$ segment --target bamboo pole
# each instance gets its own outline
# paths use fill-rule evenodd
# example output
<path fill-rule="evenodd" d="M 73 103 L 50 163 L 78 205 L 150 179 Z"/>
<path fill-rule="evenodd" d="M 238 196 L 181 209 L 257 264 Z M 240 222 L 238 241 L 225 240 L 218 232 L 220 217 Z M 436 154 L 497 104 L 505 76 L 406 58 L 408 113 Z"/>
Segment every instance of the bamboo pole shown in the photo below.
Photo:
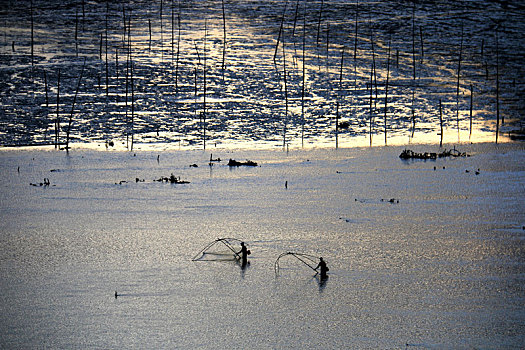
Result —
<path fill-rule="evenodd" d="M 319 49 L 320 39 L 320 35 L 322 16 L 323 10 L 324 0 L 321 0 L 320 8 L 319 13 L 318 19 L 317 34 L 316 42 L 317 50 Z"/>
<path fill-rule="evenodd" d="M 30 8 L 31 26 L 31 65 L 33 68 L 34 64 L 34 26 L 33 7 L 33 1 L 31 0 L 30 4 Z"/>
<path fill-rule="evenodd" d="M 298 16 L 299 6 L 299 0 L 297 0 L 294 14 L 293 26 L 292 31 L 292 35 L 291 35 L 294 47 L 293 66 L 296 67 L 296 54 L 297 56 L 296 49 L 295 35 L 296 29 Z"/>
<path fill-rule="evenodd" d="M 412 127 L 411 138 L 415 137 L 414 136 L 415 130 L 415 92 L 416 70 L 416 62 L 415 39 L 415 0 L 414 0 L 412 10 L 412 55 L 413 69 L 412 92 L 411 115 L 412 113 Z"/>
<path fill-rule="evenodd" d="M 125 7 L 123 4 L 122 9 L 122 16 L 123 26 L 122 45 L 124 50 L 126 50 L 126 14 Z"/>
<path fill-rule="evenodd" d="M 384 120 L 384 127 L 385 141 L 385 145 L 387 145 L 387 120 L 388 100 L 389 76 L 390 74 L 390 62 L 391 42 L 391 38 L 389 38 L 388 48 L 387 59 L 387 73 L 385 87 L 385 99 Z"/>
<path fill-rule="evenodd" d="M 181 22 L 180 15 L 181 11 L 180 4 L 180 0 L 178 2 L 178 8 L 177 19 L 178 25 L 177 46 L 176 62 L 175 73 L 175 91 L 177 94 L 178 88 L 178 83 L 179 63 L 180 49 L 181 29 Z"/>
<path fill-rule="evenodd" d="M 59 112 L 60 112 L 59 108 L 60 104 L 60 69 L 58 69 L 57 86 L 57 99 L 56 110 L 55 131 L 55 149 L 59 148 L 58 147 L 59 138 L 60 126 L 60 117 Z"/>
<path fill-rule="evenodd" d="M 415 0 L 413 0 L 412 15 L 412 51 L 413 71 L 413 79 L 415 82 L 416 76 L 416 61 L 415 42 Z"/>
<path fill-rule="evenodd" d="M 357 0 L 356 4 L 355 23 L 354 45 L 354 89 L 357 90 L 357 54 L 358 34 L 358 12 L 359 0 Z"/>
<path fill-rule="evenodd" d="M 373 64 L 370 70 L 370 83 L 369 90 L 370 88 L 369 105 L 370 118 L 369 123 L 369 128 L 370 148 L 372 145 L 372 138 L 373 118 Z"/>
<path fill-rule="evenodd" d="M 339 79 L 339 88 L 341 92 L 342 90 L 342 80 L 343 76 L 344 60 L 345 46 L 343 46 L 341 52 L 340 70 Z"/>
<path fill-rule="evenodd" d="M 329 41 L 330 27 L 330 22 L 327 22 L 327 26 L 326 43 L 326 71 L 328 74 L 329 70 L 329 49 L 330 45 Z"/>
<path fill-rule="evenodd" d="M 175 1 L 171 0 L 171 66 L 173 70 L 174 56 L 175 58 L 174 51 L 174 2 Z"/>
<path fill-rule="evenodd" d="M 470 84 L 470 99 L 469 118 L 469 140 L 470 140 L 472 133 L 473 109 L 473 86 L 474 85 Z"/>
<path fill-rule="evenodd" d="M 283 14 L 281 20 L 279 32 L 274 54 L 273 61 L 274 61 L 274 65 L 276 65 L 276 57 L 278 52 L 278 48 L 280 43 L 281 38 L 283 29 L 285 16 L 287 8 L 288 0 L 286 0 L 284 9 Z"/>
<path fill-rule="evenodd" d="M 372 53 L 372 62 L 373 80 L 373 84 L 375 88 L 375 97 L 374 104 L 376 103 L 378 95 L 377 82 L 376 66 L 375 51 L 375 47 L 374 34 L 372 26 L 371 17 L 369 17 L 370 33 L 370 37 Z"/>
<path fill-rule="evenodd" d="M 420 37 L 421 49 L 421 53 L 420 62 L 421 66 L 423 64 L 424 56 L 424 46 L 423 35 L 422 26 L 419 26 Z"/>
<path fill-rule="evenodd" d="M 75 11 L 75 47 L 76 57 L 78 57 L 78 25 L 79 19 L 78 8 L 76 8 Z"/>
<path fill-rule="evenodd" d="M 339 119 L 339 101 L 336 101 L 336 119 L 335 128 L 336 144 L 335 148 L 338 149 L 338 137 Z"/>
<path fill-rule="evenodd" d="M 283 131 L 283 150 L 285 149 L 286 145 L 286 137 L 288 117 L 288 97 L 287 82 L 286 61 L 285 45 L 284 38 L 282 42 L 283 60 L 283 70 L 284 82 L 285 104 L 284 126 Z"/>
<path fill-rule="evenodd" d="M 116 80 L 118 84 L 119 78 L 119 68 L 118 51 L 118 47 L 115 47 L 115 68 Z M 117 93 L 117 97 L 118 99 L 118 95 Z"/>
<path fill-rule="evenodd" d="M 496 114 L 497 118 L 496 127 L 496 138 L 495 143 L 498 144 L 499 124 L 500 115 L 499 110 L 499 48 L 498 31 L 499 27 L 496 27 Z"/>
<path fill-rule="evenodd" d="M 207 65 L 206 58 L 207 60 L 206 50 L 207 28 L 207 23 L 205 18 L 204 31 L 204 37 L 203 60 L 203 148 L 205 151 L 206 147 L 206 90 L 207 84 L 206 77 Z"/>
<path fill-rule="evenodd" d="M 224 83 L 225 66 L 226 46 L 227 45 L 226 40 L 227 40 L 226 33 L 226 26 L 225 7 L 224 0 L 222 0 L 222 8 L 223 28 L 223 42 L 222 61 L 221 68 L 223 81 Z"/>
<path fill-rule="evenodd" d="M 464 32 L 463 25 L 462 23 L 461 27 L 460 46 L 458 62 L 457 77 L 457 81 L 456 102 L 456 117 L 458 137 L 458 143 L 460 140 L 459 117 L 459 98 L 460 86 L 461 66 L 462 60 L 463 40 L 463 36 Z"/>
<path fill-rule="evenodd" d="M 105 28 L 105 60 L 106 80 L 106 97 L 110 96 L 109 95 L 109 69 L 108 48 L 108 25 L 109 7 L 109 3 L 110 2 L 106 1 L 106 7 Z"/>
<path fill-rule="evenodd" d="M 164 58 L 163 41 L 163 0 L 160 0 L 160 42 L 161 58 L 162 63 Z"/>
<path fill-rule="evenodd" d="M 443 139 L 443 126 L 442 109 L 442 103 L 440 98 L 439 103 L 439 111 L 440 129 L 440 148 L 442 147 Z"/>
<path fill-rule="evenodd" d="M 134 96 L 134 64 L 132 59 L 130 56 L 130 65 L 131 85 L 131 145 L 130 150 L 133 151 L 134 143 L 134 108 L 135 110 L 134 101 L 135 101 Z"/>
<path fill-rule="evenodd" d="M 303 31 L 302 54 L 302 76 L 301 99 L 301 144 L 304 148 L 304 137 L 305 117 L 304 113 L 305 107 L 305 100 L 306 66 L 305 54 L 306 38 L 305 40 L 306 32 L 306 2 L 304 6 L 303 27 Z"/>
<path fill-rule="evenodd" d="M 47 74 L 45 68 L 44 71 L 44 82 L 45 94 L 46 108 L 49 108 L 49 102 L 48 87 Z"/>
<path fill-rule="evenodd" d="M 149 50 L 151 53 L 152 43 L 152 31 L 151 20 L 152 19 L 148 18 L 148 22 L 149 38 Z"/>
<path fill-rule="evenodd" d="M 70 115 L 68 123 L 68 127 L 66 133 L 66 146 L 65 146 L 67 153 L 69 150 L 69 146 L 70 134 L 75 105 L 78 94 L 86 63 L 86 59 L 84 56 L 84 61 L 79 78 L 75 92 Z"/>

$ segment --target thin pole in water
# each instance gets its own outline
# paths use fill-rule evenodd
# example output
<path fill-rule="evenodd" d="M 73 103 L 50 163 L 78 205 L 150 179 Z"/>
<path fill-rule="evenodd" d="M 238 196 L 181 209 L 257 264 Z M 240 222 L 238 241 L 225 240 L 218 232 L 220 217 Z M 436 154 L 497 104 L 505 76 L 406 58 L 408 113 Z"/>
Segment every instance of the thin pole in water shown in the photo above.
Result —
<path fill-rule="evenodd" d="M 57 105 L 56 112 L 55 131 L 55 149 L 58 148 L 59 135 L 60 129 L 59 104 L 60 106 L 60 69 L 58 69 L 57 86 Z"/>
<path fill-rule="evenodd" d="M 390 62 L 391 42 L 391 38 L 389 38 L 388 48 L 387 59 L 387 73 L 385 87 L 385 99 L 384 120 L 384 125 L 385 141 L 385 145 L 387 145 L 387 118 L 388 98 L 389 77 L 390 67 Z"/>
<path fill-rule="evenodd" d="M 33 8 L 33 1 L 31 0 L 30 4 L 30 8 L 31 26 L 31 65 L 33 68 L 34 64 L 34 27 Z"/>
<path fill-rule="evenodd" d="M 439 103 L 439 111 L 440 129 L 440 148 L 442 147 L 443 139 L 443 127 L 442 110 L 442 102 L 440 98 Z"/>
<path fill-rule="evenodd" d="M 203 148 L 206 149 L 206 86 L 206 69 L 207 71 L 206 62 L 206 50 L 207 28 L 207 22 L 205 18 L 204 29 L 204 38 L 203 59 Z"/>
<path fill-rule="evenodd" d="M 282 42 L 283 60 L 283 68 L 284 82 L 285 104 L 284 126 L 283 135 L 283 150 L 286 146 L 286 139 L 288 112 L 288 100 L 287 79 L 286 64 L 285 43 L 283 38 Z"/>
<path fill-rule="evenodd" d="M 499 27 L 496 27 L 496 114 L 497 118 L 496 127 L 496 144 L 498 143 L 499 125 L 500 114 L 499 113 L 499 50 L 498 31 Z"/>
<path fill-rule="evenodd" d="M 222 62 L 221 66 L 223 82 L 224 82 L 225 66 L 226 46 L 226 39 L 227 41 L 226 33 L 226 26 L 225 7 L 224 0 L 222 0 L 222 7 L 223 27 L 223 45 L 222 58 Z"/>
<path fill-rule="evenodd" d="M 276 57 L 278 52 L 278 48 L 282 34 L 286 12 L 287 8 L 288 0 L 286 0 L 284 9 L 283 14 L 281 20 L 280 28 L 279 30 L 278 37 L 276 45 L 273 59 L 274 63 L 275 66 L 276 64 Z"/>
<path fill-rule="evenodd" d="M 67 129 L 66 134 L 66 148 L 65 146 L 67 153 L 69 150 L 70 130 L 71 130 L 72 120 L 74 112 L 75 105 L 78 94 L 86 63 L 86 59 L 84 56 L 84 61 L 79 78 L 76 89 L 73 101 Z"/>
<path fill-rule="evenodd" d="M 303 26 L 303 30 L 302 65 L 302 76 L 301 99 L 301 144 L 304 148 L 304 134 L 305 118 L 304 114 L 305 100 L 304 102 L 305 96 L 305 77 L 306 73 L 305 50 L 306 41 L 305 39 L 306 27 L 306 1 L 304 7 Z"/>
<path fill-rule="evenodd" d="M 459 103 L 460 81 L 461 69 L 462 57 L 463 43 L 463 39 L 464 31 L 463 24 L 462 22 L 461 27 L 460 46 L 458 62 L 457 79 L 456 103 L 456 118 L 457 126 L 458 138 L 458 142 L 460 141 L 460 137 L 459 118 Z"/>

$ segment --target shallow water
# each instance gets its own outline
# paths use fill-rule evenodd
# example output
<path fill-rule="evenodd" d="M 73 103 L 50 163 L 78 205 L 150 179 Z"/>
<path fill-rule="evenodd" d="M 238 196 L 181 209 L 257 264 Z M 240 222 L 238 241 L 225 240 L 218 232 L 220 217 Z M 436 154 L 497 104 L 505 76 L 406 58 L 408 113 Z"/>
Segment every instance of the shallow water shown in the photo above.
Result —
<path fill-rule="evenodd" d="M 224 160 L 209 168 L 209 153 L 200 151 L 136 152 L 73 151 L 69 155 L 52 151 L 1 151 L 0 266 L 0 348 L 388 348 L 521 348 L 524 343 L 524 237 L 525 151 L 522 144 L 478 145 L 461 145 L 472 157 L 426 161 L 400 161 L 401 147 L 295 151 L 223 151 L 213 155 Z M 252 254 L 245 269 L 232 261 L 191 262 L 191 258 L 217 237 L 234 237 L 246 241 Z M 289 250 L 325 257 L 331 270 L 325 284 L 306 266 L 290 257 L 281 259 L 278 278 L 273 267 L 278 255 Z M 227 158 L 257 160 L 259 167 L 228 168 Z M 171 184 L 152 181 L 172 173 L 191 184 Z M 51 186 L 30 186 L 49 177 Z M 437 151 L 426 146 L 414 146 L 415 151 Z"/>

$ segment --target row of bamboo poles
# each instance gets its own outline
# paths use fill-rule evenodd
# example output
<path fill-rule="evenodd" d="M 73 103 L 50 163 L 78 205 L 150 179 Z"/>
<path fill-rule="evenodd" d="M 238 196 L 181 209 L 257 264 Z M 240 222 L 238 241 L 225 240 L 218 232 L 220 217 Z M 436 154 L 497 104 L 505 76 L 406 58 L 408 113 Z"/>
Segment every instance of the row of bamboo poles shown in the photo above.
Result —
<path fill-rule="evenodd" d="M 122 43 L 115 47 L 115 58 L 117 81 L 119 72 L 119 49 L 125 54 L 125 98 L 126 142 L 128 148 L 133 149 L 134 137 L 134 111 L 135 107 L 134 88 L 134 71 L 132 29 L 132 9 L 122 5 Z M 273 60 L 276 67 L 280 44 L 282 48 L 282 81 L 284 92 L 283 140 L 283 148 L 287 143 L 287 124 L 289 120 L 289 97 L 287 75 L 287 54 L 285 36 L 285 30 L 288 1 L 286 1 L 280 23 Z M 369 41 L 371 49 L 371 61 L 369 86 L 369 137 L 371 146 L 378 99 L 378 85 L 374 31 L 369 16 Z M 177 11 L 174 1 L 171 0 L 171 59 L 174 73 L 175 94 L 178 89 L 181 34 L 181 10 L 179 1 Z M 303 1 L 302 61 L 301 102 L 301 143 L 304 147 L 306 76 L 306 42 L 307 14 L 306 1 Z M 109 2 L 106 2 L 105 31 L 100 33 L 99 48 L 99 60 L 104 62 L 105 72 L 105 93 L 108 98 L 110 89 L 109 76 L 108 40 L 110 9 Z M 202 145 L 206 149 L 206 134 L 207 112 L 206 98 L 207 82 L 206 76 L 207 72 L 207 27 L 205 19 L 204 26 L 202 77 L 203 77 L 203 103 L 200 115 L 202 130 Z M 412 121 L 411 137 L 416 129 L 415 102 L 416 64 L 416 42 L 415 3 L 412 9 L 412 64 L 413 68 L 411 109 Z M 339 111 L 344 99 L 343 77 L 346 47 L 342 45 L 339 72 L 338 97 L 335 103 L 335 141 L 338 148 L 339 120 Z M 386 58 L 386 78 L 384 84 L 384 141 L 387 145 L 388 126 L 389 80 L 392 54 L 390 33 Z M 356 90 L 358 85 L 358 33 L 365 30 L 360 25 L 360 8 L 358 0 L 355 7 L 353 60 L 354 84 Z M 457 68 L 456 101 L 456 125 L 459 139 L 459 108 L 463 46 L 463 26 L 461 30 Z M 495 141 L 498 142 L 500 118 L 499 105 L 499 60 L 498 33 L 496 27 L 496 126 Z M 69 148 L 70 134 L 75 112 L 75 105 L 86 63 L 85 59 L 75 92 L 71 113 L 67 122 L 65 149 Z M 55 133 L 54 142 L 57 148 L 60 144 L 60 70 L 57 72 L 57 109 L 54 124 Z M 223 43 L 221 69 L 223 81 L 226 62 L 227 33 L 225 3 L 221 0 Z M 316 45 L 319 71 L 321 68 L 319 54 L 321 50 L 321 30 L 323 22 L 324 1 L 320 0 L 317 24 Z M 163 1 L 160 0 L 160 42 L 161 60 L 164 61 L 164 29 L 163 20 L 164 16 Z M 35 9 L 31 0 L 30 8 L 31 30 L 31 65 L 34 66 L 34 15 Z M 75 14 L 75 50 L 77 57 L 79 52 L 79 30 L 81 20 L 78 7 Z M 326 68 L 328 72 L 330 46 L 330 26 L 327 20 L 326 41 Z M 296 0 L 291 42 L 294 36 L 299 15 L 300 1 Z M 439 103 L 440 137 L 440 146 L 443 141 L 443 124 L 441 99 Z M 470 130 L 472 130 L 472 111 L 474 86 L 470 83 Z M 421 62 L 424 58 L 423 30 L 420 25 L 419 34 L 421 47 L 420 52 Z M 49 106 L 47 75 L 44 69 L 46 105 Z M 151 18 L 148 18 L 149 47 L 151 51 L 152 35 Z M 195 76 L 197 77 L 200 60 L 199 49 L 195 43 L 199 65 L 195 65 Z M 82 18 L 85 18 L 85 2 L 81 1 Z M 399 66 L 399 50 L 396 50 L 396 65 Z M 197 96 L 197 78 L 195 78 L 195 96 Z M 99 74 L 99 86 L 101 85 Z"/>

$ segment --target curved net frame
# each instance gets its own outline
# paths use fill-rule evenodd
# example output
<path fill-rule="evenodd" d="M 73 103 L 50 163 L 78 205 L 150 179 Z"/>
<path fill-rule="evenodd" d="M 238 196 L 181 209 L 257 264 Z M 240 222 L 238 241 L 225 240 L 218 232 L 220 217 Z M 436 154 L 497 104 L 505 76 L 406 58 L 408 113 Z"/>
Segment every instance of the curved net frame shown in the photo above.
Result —
<path fill-rule="evenodd" d="M 274 268 L 276 276 L 278 276 L 280 271 L 280 266 L 279 262 L 282 258 L 290 256 L 295 258 L 311 269 L 316 272 L 317 275 L 318 271 L 313 267 L 318 264 L 317 263 L 318 257 L 314 256 L 315 255 L 293 252 L 286 252 L 279 255 L 274 264 Z"/>
<path fill-rule="evenodd" d="M 207 245 L 192 258 L 192 261 L 222 261 L 240 259 L 241 257 L 233 247 L 233 245 L 239 245 L 242 241 L 238 239 L 234 238 L 218 238 Z M 213 249 L 217 247 L 217 245 L 224 250 L 220 250 L 214 251 Z"/>

